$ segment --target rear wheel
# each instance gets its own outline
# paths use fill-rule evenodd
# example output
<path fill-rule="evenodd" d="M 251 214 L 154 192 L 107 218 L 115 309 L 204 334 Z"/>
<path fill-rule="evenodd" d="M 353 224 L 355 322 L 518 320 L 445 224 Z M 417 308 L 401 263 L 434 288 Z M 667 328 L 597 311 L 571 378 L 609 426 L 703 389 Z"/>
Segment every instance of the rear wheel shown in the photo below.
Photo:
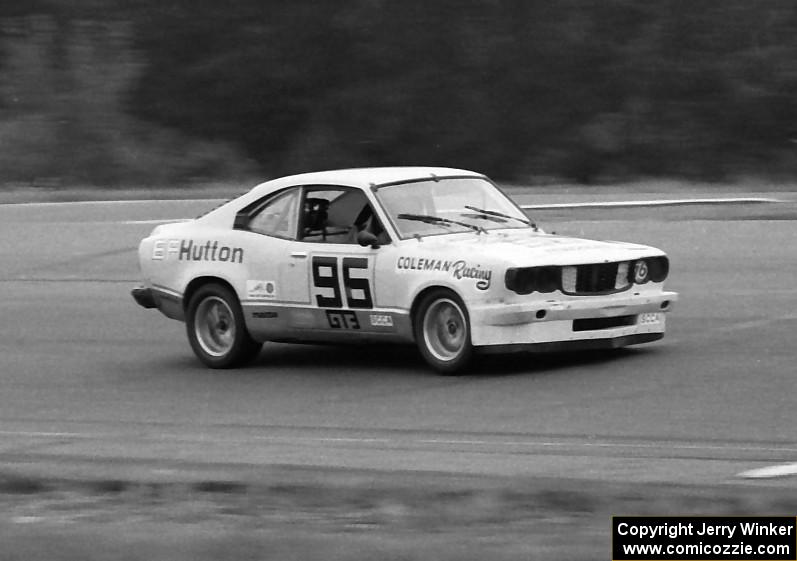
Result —
<path fill-rule="evenodd" d="M 246 328 L 240 303 L 234 293 L 228 287 L 215 283 L 201 286 L 190 299 L 186 316 L 187 335 L 193 351 L 203 363 L 212 368 L 231 368 L 243 365 L 255 357 L 263 346 L 252 338 Z"/>
<path fill-rule="evenodd" d="M 436 289 L 427 294 L 420 303 L 414 318 L 414 328 L 417 345 L 426 362 L 441 374 L 450 375 L 460 373 L 470 362 L 473 352 L 471 341 L 469 320 L 466 308 L 459 297 L 454 293 L 445 289 Z"/>

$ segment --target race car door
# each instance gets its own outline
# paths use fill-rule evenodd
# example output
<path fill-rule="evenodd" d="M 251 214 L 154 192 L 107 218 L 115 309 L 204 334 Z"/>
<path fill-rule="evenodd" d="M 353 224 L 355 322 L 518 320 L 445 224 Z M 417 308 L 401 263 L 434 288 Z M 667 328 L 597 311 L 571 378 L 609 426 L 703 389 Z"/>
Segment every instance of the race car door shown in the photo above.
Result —
<path fill-rule="evenodd" d="M 297 247 L 297 226 L 300 214 L 299 209 L 302 198 L 302 187 L 296 186 L 270 195 L 250 205 L 238 213 L 235 228 L 244 231 L 252 250 L 247 253 L 252 256 L 248 262 L 247 277 L 241 300 L 247 324 L 251 332 L 263 338 L 282 338 L 289 335 L 291 312 L 292 307 L 308 307 L 310 303 L 308 278 L 307 251 Z"/>
<path fill-rule="evenodd" d="M 366 196 L 361 190 L 348 187 L 310 186 L 305 189 L 300 222 L 300 242 L 307 249 L 309 266 L 308 275 L 311 306 L 295 318 L 295 327 L 311 331 L 321 339 L 334 341 L 379 333 L 390 328 L 373 319 L 375 297 L 374 276 L 375 265 L 380 250 L 357 244 L 357 234 L 376 219 Z"/>
<path fill-rule="evenodd" d="M 327 186 L 293 187 L 271 196 L 254 207 L 245 219 L 246 229 L 261 236 L 261 242 L 250 267 L 245 299 L 242 303 L 249 329 L 262 338 L 271 340 L 334 341 L 365 335 L 393 331 L 393 326 L 378 315 L 367 314 L 375 305 L 374 272 L 379 250 L 359 245 L 356 240 L 358 231 L 368 225 L 372 226 L 376 218 L 365 194 L 358 188 Z"/>

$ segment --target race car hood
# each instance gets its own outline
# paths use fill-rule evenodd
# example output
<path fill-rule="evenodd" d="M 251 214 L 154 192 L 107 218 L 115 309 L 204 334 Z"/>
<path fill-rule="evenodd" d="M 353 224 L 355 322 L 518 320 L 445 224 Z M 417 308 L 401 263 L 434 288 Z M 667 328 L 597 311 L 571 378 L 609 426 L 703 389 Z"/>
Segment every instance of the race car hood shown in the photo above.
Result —
<path fill-rule="evenodd" d="M 488 260 L 501 260 L 519 266 L 571 265 L 632 260 L 637 258 L 664 255 L 661 250 L 643 245 L 613 241 L 599 241 L 539 233 L 525 230 L 494 232 L 479 234 L 456 234 L 456 240 L 451 236 L 428 237 L 423 239 L 423 249 L 430 250 L 439 245 L 440 251 L 451 252 L 455 245 L 463 254 Z"/>

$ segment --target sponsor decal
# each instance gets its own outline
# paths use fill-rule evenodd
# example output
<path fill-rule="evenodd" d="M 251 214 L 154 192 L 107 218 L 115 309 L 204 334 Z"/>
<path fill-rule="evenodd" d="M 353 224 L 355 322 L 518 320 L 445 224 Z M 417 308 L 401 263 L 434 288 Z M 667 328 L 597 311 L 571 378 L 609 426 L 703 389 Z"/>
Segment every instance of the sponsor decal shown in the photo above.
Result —
<path fill-rule="evenodd" d="M 458 280 L 467 279 L 475 279 L 477 288 L 481 290 L 486 290 L 490 287 L 492 274 L 492 270 L 481 268 L 479 264 L 474 265 L 469 263 L 465 260 L 447 260 L 409 257 L 399 257 L 396 266 L 398 271 L 425 271 L 450 273 L 454 279 Z"/>
<path fill-rule="evenodd" d="M 376 327 L 393 327 L 394 324 L 392 316 L 387 314 L 370 314 L 369 318 L 370 320 L 370 325 Z"/>
<path fill-rule="evenodd" d="M 153 246 L 152 257 L 153 260 L 163 260 L 169 255 L 177 254 L 179 252 L 180 240 L 173 239 L 171 240 L 159 240 L 155 242 Z"/>
<path fill-rule="evenodd" d="M 648 325 L 657 324 L 661 322 L 663 314 L 657 313 L 642 313 L 639 317 L 639 323 L 642 325 Z"/>
<path fill-rule="evenodd" d="M 456 262 L 447 260 L 406 257 L 399 257 L 397 261 L 397 269 L 400 271 L 408 270 L 427 271 L 435 271 L 450 272 L 452 265 Z"/>
<path fill-rule="evenodd" d="M 252 313 L 252 317 L 258 319 L 272 319 L 278 317 L 278 313 L 273 311 L 258 311 Z"/>
<path fill-rule="evenodd" d="M 481 290 L 486 290 L 490 286 L 492 271 L 488 269 L 481 269 L 478 265 L 470 267 L 466 261 L 460 260 L 455 263 L 453 269 L 453 276 L 457 279 L 468 278 L 477 280 L 476 286 Z"/>
<path fill-rule="evenodd" d="M 244 248 L 220 245 L 217 240 L 207 241 L 203 244 L 193 240 L 173 240 L 158 240 L 153 244 L 152 260 L 163 260 L 175 255 L 179 261 L 205 261 L 243 263 Z"/>
<path fill-rule="evenodd" d="M 274 299 L 276 296 L 276 282 L 269 280 L 247 280 L 246 284 L 247 292 L 247 297 L 253 299 Z"/>

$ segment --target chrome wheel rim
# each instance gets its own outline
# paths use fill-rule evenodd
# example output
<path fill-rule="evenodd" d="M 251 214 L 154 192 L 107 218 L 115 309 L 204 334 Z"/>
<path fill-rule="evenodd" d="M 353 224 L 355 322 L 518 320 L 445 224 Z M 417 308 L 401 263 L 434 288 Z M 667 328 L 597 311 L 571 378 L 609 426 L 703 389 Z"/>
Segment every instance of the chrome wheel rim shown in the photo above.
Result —
<path fill-rule="evenodd" d="M 196 338 L 203 351 L 209 355 L 216 357 L 224 356 L 232 349 L 235 339 L 236 332 L 234 316 L 230 307 L 224 299 L 216 296 L 209 296 L 200 302 L 195 313 L 195 332 Z"/>
<path fill-rule="evenodd" d="M 442 361 L 450 361 L 456 359 L 461 353 L 467 342 L 467 325 L 463 311 L 457 303 L 449 299 L 439 299 L 432 303 L 427 310 L 423 322 L 423 335 L 426 347 L 435 358 Z"/>

